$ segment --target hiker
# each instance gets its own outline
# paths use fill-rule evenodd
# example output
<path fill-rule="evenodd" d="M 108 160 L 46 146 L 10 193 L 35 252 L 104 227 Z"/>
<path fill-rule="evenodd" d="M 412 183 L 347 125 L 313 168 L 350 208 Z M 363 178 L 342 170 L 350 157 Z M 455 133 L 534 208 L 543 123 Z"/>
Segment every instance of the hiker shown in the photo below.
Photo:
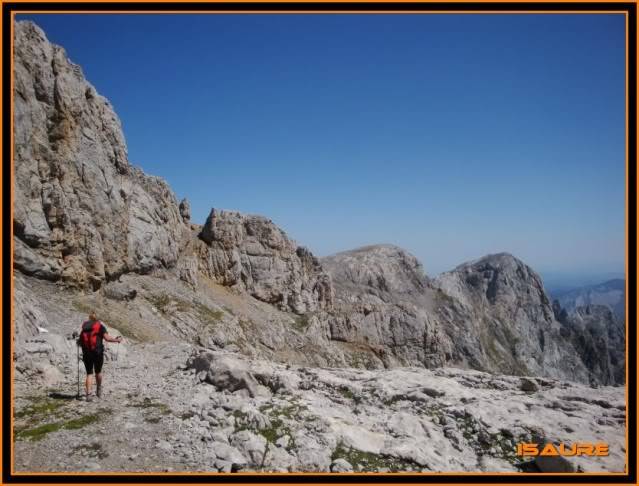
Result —
<path fill-rule="evenodd" d="M 91 401 L 90 391 L 91 387 L 91 377 L 95 369 L 97 392 L 97 397 L 101 398 L 102 382 L 102 369 L 104 358 L 104 350 L 103 341 L 119 343 L 123 340 L 121 337 L 114 338 L 108 335 L 107 330 L 103 323 L 97 319 L 96 311 L 91 311 L 89 315 L 89 320 L 83 322 L 78 343 L 82 348 L 83 355 L 82 358 L 86 371 L 85 389 L 86 391 L 86 400 Z"/>

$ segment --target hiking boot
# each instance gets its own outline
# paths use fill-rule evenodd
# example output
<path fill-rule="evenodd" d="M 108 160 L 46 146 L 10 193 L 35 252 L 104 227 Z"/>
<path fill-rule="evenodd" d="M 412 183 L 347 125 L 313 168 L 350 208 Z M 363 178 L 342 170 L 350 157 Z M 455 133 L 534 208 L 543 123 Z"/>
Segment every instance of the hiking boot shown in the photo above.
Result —
<path fill-rule="evenodd" d="M 102 394 L 102 388 L 103 387 L 99 386 L 98 385 L 96 394 L 98 398 L 101 398 Z"/>
<path fill-rule="evenodd" d="M 87 402 L 91 402 L 93 401 L 93 397 L 90 395 L 86 395 L 85 401 Z"/>

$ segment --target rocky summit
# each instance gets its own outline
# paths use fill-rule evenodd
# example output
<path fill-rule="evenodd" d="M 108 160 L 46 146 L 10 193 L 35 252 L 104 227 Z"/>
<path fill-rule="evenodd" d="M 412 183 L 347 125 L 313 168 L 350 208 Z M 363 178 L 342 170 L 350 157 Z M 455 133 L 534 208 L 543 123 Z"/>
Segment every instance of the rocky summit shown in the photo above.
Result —
<path fill-rule="evenodd" d="M 213 208 L 203 225 L 192 221 L 189 200 L 178 201 L 167 183 L 130 165 L 120 123 L 109 102 L 96 91 L 60 47 L 49 44 L 43 31 L 32 22 L 20 21 L 14 28 L 14 328 L 14 447 L 16 471 L 94 471 L 313 472 L 623 471 L 625 462 L 625 331 L 607 308 L 591 304 L 567 310 L 550 300 L 537 273 L 510 253 L 492 254 L 430 279 L 415 256 L 393 245 L 372 245 L 318 259 L 266 217 Z M 123 344 L 107 344 L 104 395 L 93 403 L 77 402 L 78 350 L 71 335 L 94 309 L 111 334 L 125 336 Z M 515 455 L 518 442 L 550 443 L 607 442 L 610 456 L 528 461 Z"/>

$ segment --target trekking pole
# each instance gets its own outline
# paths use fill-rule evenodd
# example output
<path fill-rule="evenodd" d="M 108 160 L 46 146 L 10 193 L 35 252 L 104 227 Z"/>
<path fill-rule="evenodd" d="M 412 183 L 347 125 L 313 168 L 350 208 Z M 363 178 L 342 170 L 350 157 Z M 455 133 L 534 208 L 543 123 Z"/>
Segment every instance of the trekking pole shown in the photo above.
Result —
<path fill-rule="evenodd" d="M 73 336 L 73 338 L 76 342 L 76 353 L 77 375 L 77 393 L 76 398 L 80 400 L 80 376 L 79 355 L 79 346 L 77 342 L 78 335 L 75 331 L 72 336 Z"/>

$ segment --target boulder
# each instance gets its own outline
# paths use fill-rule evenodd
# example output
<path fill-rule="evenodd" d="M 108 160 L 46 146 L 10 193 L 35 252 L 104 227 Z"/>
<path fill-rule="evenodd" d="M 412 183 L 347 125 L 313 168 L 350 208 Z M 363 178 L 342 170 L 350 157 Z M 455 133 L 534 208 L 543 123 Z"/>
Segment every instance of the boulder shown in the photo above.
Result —
<path fill-rule="evenodd" d="M 331 472 L 336 473 L 353 472 L 353 466 L 349 462 L 342 458 L 338 458 L 331 464 L 330 468 Z"/>
<path fill-rule="evenodd" d="M 191 357 L 187 363 L 187 367 L 195 370 L 195 373 L 206 372 L 205 381 L 210 384 L 214 385 L 218 390 L 225 390 L 232 393 L 244 390 L 252 398 L 264 393 L 264 387 L 261 387 L 257 381 L 249 371 L 245 361 L 239 359 L 227 354 L 208 352 L 203 352 Z"/>
<path fill-rule="evenodd" d="M 537 382 L 535 380 L 524 377 L 520 377 L 520 388 L 522 391 L 529 392 L 535 392 L 539 390 L 539 386 Z"/>
<path fill-rule="evenodd" d="M 189 201 L 185 198 L 183 199 L 182 199 L 179 205 L 179 211 L 182 218 L 185 223 L 189 222 L 191 218 L 191 209 Z"/>
<path fill-rule="evenodd" d="M 104 293 L 106 297 L 116 300 L 123 301 L 129 301 L 134 299 L 137 295 L 137 290 L 129 284 L 123 282 L 115 281 L 113 282 L 109 282 L 104 288 Z"/>

